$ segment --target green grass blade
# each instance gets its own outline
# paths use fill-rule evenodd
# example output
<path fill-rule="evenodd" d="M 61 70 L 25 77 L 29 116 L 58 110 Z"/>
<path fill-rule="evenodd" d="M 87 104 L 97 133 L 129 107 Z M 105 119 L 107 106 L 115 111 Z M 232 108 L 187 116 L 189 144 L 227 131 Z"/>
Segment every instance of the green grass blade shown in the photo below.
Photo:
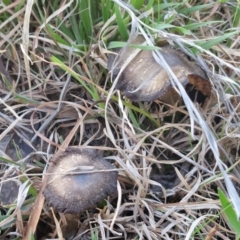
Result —
<path fill-rule="evenodd" d="M 0 160 L 6 163 L 11 165 L 15 165 L 21 167 L 21 164 L 19 164 L 14 161 L 0 156 Z"/>
<path fill-rule="evenodd" d="M 218 193 L 221 204 L 223 211 L 223 212 L 227 219 L 231 227 L 235 232 L 237 236 L 237 239 L 239 239 L 240 235 L 240 220 L 238 220 L 236 212 L 232 204 L 223 192 L 219 189 L 218 188 Z"/>
<path fill-rule="evenodd" d="M 237 31 L 232 32 L 225 34 L 224 34 L 206 42 L 207 41 L 201 42 L 203 41 L 197 41 L 196 44 L 197 44 L 203 48 L 205 49 L 209 49 L 214 46 L 221 42 L 222 42 L 227 39 L 237 34 L 239 34 L 239 30 Z"/>
<path fill-rule="evenodd" d="M 92 95 L 93 94 L 91 90 L 83 80 L 81 79 L 80 78 L 73 70 L 64 64 L 61 60 L 54 56 L 51 56 L 51 61 L 67 72 L 72 75 L 75 79 L 79 81 L 84 88 Z"/>
<path fill-rule="evenodd" d="M 35 238 L 33 232 L 31 232 L 30 240 L 35 240 Z"/>
<path fill-rule="evenodd" d="M 83 26 L 79 23 L 78 25 L 76 17 L 72 16 L 69 18 L 71 25 L 71 27 L 73 31 L 74 36 L 76 40 L 77 44 L 83 44 L 84 35 L 84 31 L 82 28 L 82 33 L 80 32 L 82 27 Z"/>
<path fill-rule="evenodd" d="M 179 13 L 186 15 L 188 15 L 194 12 L 198 11 L 202 11 L 209 8 L 214 7 L 212 6 L 216 3 L 213 2 L 208 4 L 196 5 L 197 6 L 186 8 L 185 6 L 183 9 L 179 10 Z"/>
<path fill-rule="evenodd" d="M 209 25 L 211 25 L 215 23 L 220 23 L 223 21 L 208 21 L 210 22 L 206 22 L 192 23 L 184 26 L 185 29 L 192 30 L 199 29 L 197 28 L 203 27 Z"/>
<path fill-rule="evenodd" d="M 137 9 L 141 9 L 143 7 L 144 1 L 145 0 L 131 0 L 131 5 L 135 7 Z"/>
<path fill-rule="evenodd" d="M 63 22 L 59 27 L 59 30 L 74 41 L 75 40 L 74 33 L 71 31 L 72 30 L 67 27 L 66 26 Z"/>
<path fill-rule="evenodd" d="M 175 8 L 179 7 L 182 3 L 170 2 L 172 3 L 161 3 L 161 4 L 159 3 L 153 6 L 153 10 L 155 14 L 156 12 L 157 16 L 162 10 L 167 9 Z M 159 20 L 159 15 L 157 18 L 158 23 L 160 19 Z"/>
<path fill-rule="evenodd" d="M 98 234 L 99 234 L 97 229 L 94 229 L 92 233 L 91 239 L 94 240 L 98 240 Z"/>
<path fill-rule="evenodd" d="M 171 28 L 176 27 L 174 25 L 167 23 L 159 23 L 161 24 L 156 24 L 152 27 L 158 30 L 162 30 L 167 28 Z"/>
<path fill-rule="evenodd" d="M 128 31 L 125 23 L 123 19 L 118 5 L 116 4 L 114 4 L 114 7 L 116 16 L 116 20 L 118 25 L 118 29 L 122 39 L 125 40 L 129 39 L 128 38 Z"/>
<path fill-rule="evenodd" d="M 153 6 L 154 2 L 154 0 L 149 0 L 146 7 L 146 10 L 150 10 Z"/>
<path fill-rule="evenodd" d="M 68 73 L 78 81 L 89 93 L 95 101 L 101 100 L 100 99 L 97 89 L 94 85 L 89 85 L 79 77 L 77 73 L 73 70 L 67 66 L 60 60 L 56 57 L 55 56 L 51 56 L 51 61 L 57 65 L 62 69 Z M 99 106 L 104 109 L 104 104 L 100 103 L 99 102 Z"/>
<path fill-rule="evenodd" d="M 146 46 L 131 44 L 130 47 L 133 48 L 144 50 L 160 50 L 161 48 L 157 46 Z M 108 49 L 121 48 L 125 46 L 126 44 L 126 42 L 123 42 L 113 41 L 109 43 Z"/>
<path fill-rule="evenodd" d="M 238 6 L 235 8 L 234 17 L 233 23 L 233 27 L 238 27 L 239 26 L 240 18 L 240 2 L 238 2 Z"/>
<path fill-rule="evenodd" d="M 121 48 L 125 46 L 126 44 L 126 42 L 114 41 L 113 41 L 109 43 L 108 48 L 108 49 Z"/>
<path fill-rule="evenodd" d="M 153 124 L 157 127 L 161 127 L 160 126 L 157 120 L 151 116 L 151 114 L 143 109 L 144 108 L 139 108 L 135 106 L 131 103 L 126 101 L 123 101 L 123 105 L 128 107 L 130 109 L 141 114 L 145 116 L 149 119 L 150 119 Z M 117 101 L 118 99 L 114 96 L 111 98 Z"/>
<path fill-rule="evenodd" d="M 92 22 L 92 29 L 95 23 L 97 23 L 97 21 L 99 17 L 98 5 L 98 1 L 94 0 L 90 0 L 90 11 Z"/>
<path fill-rule="evenodd" d="M 62 44 L 68 46 L 70 46 L 70 43 L 69 42 L 65 40 L 55 32 L 49 24 L 45 25 L 47 26 L 47 29 L 52 39 L 53 38 L 57 43 Z"/>
<path fill-rule="evenodd" d="M 111 0 L 103 0 L 101 1 L 102 13 L 102 17 L 105 24 L 109 19 L 112 13 L 112 8 L 113 4 L 112 4 Z"/>
<path fill-rule="evenodd" d="M 35 197 L 37 196 L 38 192 L 35 188 L 36 187 L 32 187 L 34 186 L 29 182 L 31 182 L 29 178 L 25 176 L 21 176 L 20 179 L 22 183 L 28 182 L 27 185 L 28 187 L 29 185 L 29 188 L 28 193 Z"/>
<path fill-rule="evenodd" d="M 131 120 L 131 121 L 135 127 L 140 128 L 140 125 L 138 121 L 135 116 L 134 112 L 130 109 L 127 111 L 129 112 L 129 116 Z"/>
<path fill-rule="evenodd" d="M 81 25 L 81 29 L 83 29 L 85 34 L 84 35 L 83 40 L 87 43 L 89 43 L 90 40 L 92 35 L 93 29 L 93 24 L 92 20 L 91 11 L 90 1 L 88 0 L 83 0 L 79 1 L 79 10 L 81 14 L 81 19 L 80 23 Z"/>

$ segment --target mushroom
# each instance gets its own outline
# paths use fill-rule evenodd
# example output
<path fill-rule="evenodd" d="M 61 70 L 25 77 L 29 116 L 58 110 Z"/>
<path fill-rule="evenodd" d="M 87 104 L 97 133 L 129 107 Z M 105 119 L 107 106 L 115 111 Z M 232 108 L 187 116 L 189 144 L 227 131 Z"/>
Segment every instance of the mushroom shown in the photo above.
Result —
<path fill-rule="evenodd" d="M 126 97 L 135 102 L 142 101 L 151 101 L 159 98 L 162 100 L 166 99 L 166 95 L 171 95 L 175 94 L 171 85 L 170 78 L 167 70 L 157 63 L 153 56 L 152 50 L 142 50 L 138 49 L 139 52 L 136 54 L 137 49 L 128 47 L 124 52 L 124 56 L 120 53 L 120 58 L 116 60 L 117 65 L 113 64 L 115 62 L 116 54 L 109 54 L 108 65 L 108 70 L 112 72 L 114 78 L 117 76 L 121 68 L 128 58 L 134 55 L 135 53 L 136 55 L 127 66 L 123 70 L 117 82 L 116 89 L 121 90 Z M 197 90 L 201 91 L 204 96 L 209 96 L 211 92 L 211 85 L 204 71 L 197 65 L 191 61 L 181 52 L 168 45 L 162 47 L 159 51 L 173 72 L 181 83 L 185 86 L 189 83 L 193 85 Z M 131 43 L 135 45 L 140 45 L 145 41 L 143 37 L 139 36 Z"/>
<path fill-rule="evenodd" d="M 51 161 L 51 164 L 48 171 L 49 174 L 46 187 L 43 193 L 48 204 L 58 211 L 60 212 L 76 214 L 95 207 L 108 196 L 112 196 L 117 191 L 117 178 L 118 174 L 114 166 L 99 156 L 98 151 L 89 149 L 82 149 L 73 147 L 69 147 L 62 153 Z"/>

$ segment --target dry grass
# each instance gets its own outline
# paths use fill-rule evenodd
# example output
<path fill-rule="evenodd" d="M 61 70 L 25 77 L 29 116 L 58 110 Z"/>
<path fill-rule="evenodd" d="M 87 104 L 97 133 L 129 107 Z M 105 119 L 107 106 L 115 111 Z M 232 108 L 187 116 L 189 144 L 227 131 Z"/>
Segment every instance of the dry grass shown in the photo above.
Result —
<path fill-rule="evenodd" d="M 116 1 L 109 12 L 106 7 L 101 10 L 101 3 L 90 2 L 99 6 L 92 6 L 91 20 L 81 11 L 84 6 L 74 1 L 56 1 L 42 5 L 41 1 L 36 2 L 28 0 L 26 6 L 20 1 L 10 3 L 3 1 L 0 7 L 0 54 L 0 112 L 1 194 L 0 239 L 7 239 L 51 239 L 225 239 L 235 239 L 235 233 L 222 213 L 217 188 L 221 188 L 230 198 L 236 208 L 236 215 L 240 213 L 239 197 L 234 193 L 239 193 L 240 176 L 239 171 L 239 32 L 239 5 L 235 1 L 223 3 L 212 1 L 190 1 L 185 3 L 165 4 L 160 1 L 153 1 L 153 6 L 139 10 L 143 15 L 133 10 L 122 1 Z M 127 100 L 114 88 L 117 80 L 111 78 L 106 69 L 107 61 L 108 44 L 117 41 L 127 41 L 125 33 L 129 30 L 130 39 L 137 32 L 143 34 L 150 46 L 154 41 L 150 36 L 157 36 L 181 48 L 202 66 L 209 76 L 212 86 L 212 94 L 210 99 L 206 99 L 203 105 L 191 101 L 183 88 L 172 75 L 172 83 L 183 96 L 184 103 L 180 105 L 168 105 L 160 101 L 133 103 Z M 104 151 L 104 156 L 119 169 L 118 195 L 99 205 L 97 209 L 82 213 L 78 216 L 54 212 L 45 203 L 42 193 L 46 179 L 46 171 L 53 154 L 64 149 L 67 145 L 92 147 Z M 198 23 L 203 25 L 190 28 L 185 26 Z M 122 17 L 115 14 L 119 9 Z M 107 5 L 112 1 L 101 1 Z M 191 11 L 192 7 L 196 7 L 196 11 Z"/>

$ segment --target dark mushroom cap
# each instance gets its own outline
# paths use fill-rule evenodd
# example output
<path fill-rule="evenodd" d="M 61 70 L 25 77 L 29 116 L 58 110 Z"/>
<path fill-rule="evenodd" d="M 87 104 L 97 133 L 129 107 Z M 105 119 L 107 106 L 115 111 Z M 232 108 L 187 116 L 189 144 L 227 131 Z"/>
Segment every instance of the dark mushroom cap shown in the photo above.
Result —
<path fill-rule="evenodd" d="M 53 173 L 48 176 L 47 183 L 44 193 L 47 203 L 59 212 L 72 213 L 79 213 L 94 207 L 108 196 L 113 195 L 117 189 L 117 178 L 118 174 L 113 165 L 108 162 L 99 156 L 98 152 L 94 150 L 74 148 L 68 148 L 58 157 L 53 159 L 52 164 L 47 173 Z M 99 170 L 107 170 L 109 171 L 97 172 Z M 93 173 L 89 173 L 89 171 L 97 171 Z"/>
<path fill-rule="evenodd" d="M 121 74 L 117 83 L 116 89 L 121 90 L 126 97 L 133 101 L 151 101 L 157 99 L 163 99 L 168 92 L 172 88 L 169 75 L 166 69 L 157 63 L 153 56 L 152 51 L 148 50 L 141 50 L 126 67 Z M 204 95 L 208 95 L 211 90 L 211 86 L 204 71 L 199 66 L 193 62 L 188 60 L 186 56 L 180 51 L 175 49 L 168 45 L 162 47 L 159 51 L 180 82 L 185 86 L 189 83 L 194 85 L 196 79 L 197 81 L 196 88 L 201 91 Z M 126 60 L 137 50 L 128 46 L 127 51 L 124 51 L 124 56 L 120 55 L 120 58 L 116 65 L 112 66 L 116 56 L 116 54 L 109 54 L 108 65 L 108 69 L 112 71 L 113 77 L 116 77 Z M 143 37 L 139 36 L 131 44 L 141 44 L 145 41 Z M 200 83 L 206 84 L 201 88 Z M 188 79 L 190 75 L 192 79 Z M 206 91 L 206 87 L 208 87 L 208 91 Z"/>

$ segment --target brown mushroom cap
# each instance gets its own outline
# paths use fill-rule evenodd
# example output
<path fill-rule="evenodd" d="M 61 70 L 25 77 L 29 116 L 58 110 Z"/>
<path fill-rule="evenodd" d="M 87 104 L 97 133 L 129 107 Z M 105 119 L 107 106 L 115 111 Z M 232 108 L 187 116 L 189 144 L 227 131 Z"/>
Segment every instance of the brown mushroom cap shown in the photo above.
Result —
<path fill-rule="evenodd" d="M 117 186 L 117 177 L 118 173 L 114 169 L 113 165 L 102 158 L 95 150 L 74 148 L 67 148 L 58 158 L 54 158 L 51 166 L 48 171 L 48 173 L 53 173 L 48 176 L 46 188 L 43 193 L 48 204 L 60 212 L 71 213 L 79 213 L 94 207 L 108 196 L 112 195 L 116 192 Z M 107 171 L 97 172 L 99 170 L 109 170 Z M 97 171 L 93 173 L 89 173 L 89 171 Z"/>
<path fill-rule="evenodd" d="M 132 60 L 123 71 L 120 76 L 115 89 L 121 90 L 126 97 L 133 101 L 151 101 L 157 99 L 164 99 L 166 95 L 172 87 L 167 70 L 157 63 L 150 50 L 141 50 Z M 196 79 L 197 81 L 196 88 L 201 91 L 205 95 L 209 95 L 211 91 L 211 86 L 204 71 L 196 64 L 188 60 L 186 56 L 181 52 L 168 45 L 162 47 L 159 51 L 180 82 L 185 86 L 189 83 L 194 85 Z M 109 55 L 108 64 L 108 69 L 112 71 L 114 77 L 116 77 L 123 65 L 136 49 L 128 47 L 126 53 L 115 67 L 113 69 L 113 63 L 116 55 L 112 54 Z M 145 41 L 143 37 L 139 36 L 131 44 L 141 44 Z M 203 88 L 199 85 L 202 83 L 205 84 Z M 191 79 L 188 79 L 190 75 Z"/>

